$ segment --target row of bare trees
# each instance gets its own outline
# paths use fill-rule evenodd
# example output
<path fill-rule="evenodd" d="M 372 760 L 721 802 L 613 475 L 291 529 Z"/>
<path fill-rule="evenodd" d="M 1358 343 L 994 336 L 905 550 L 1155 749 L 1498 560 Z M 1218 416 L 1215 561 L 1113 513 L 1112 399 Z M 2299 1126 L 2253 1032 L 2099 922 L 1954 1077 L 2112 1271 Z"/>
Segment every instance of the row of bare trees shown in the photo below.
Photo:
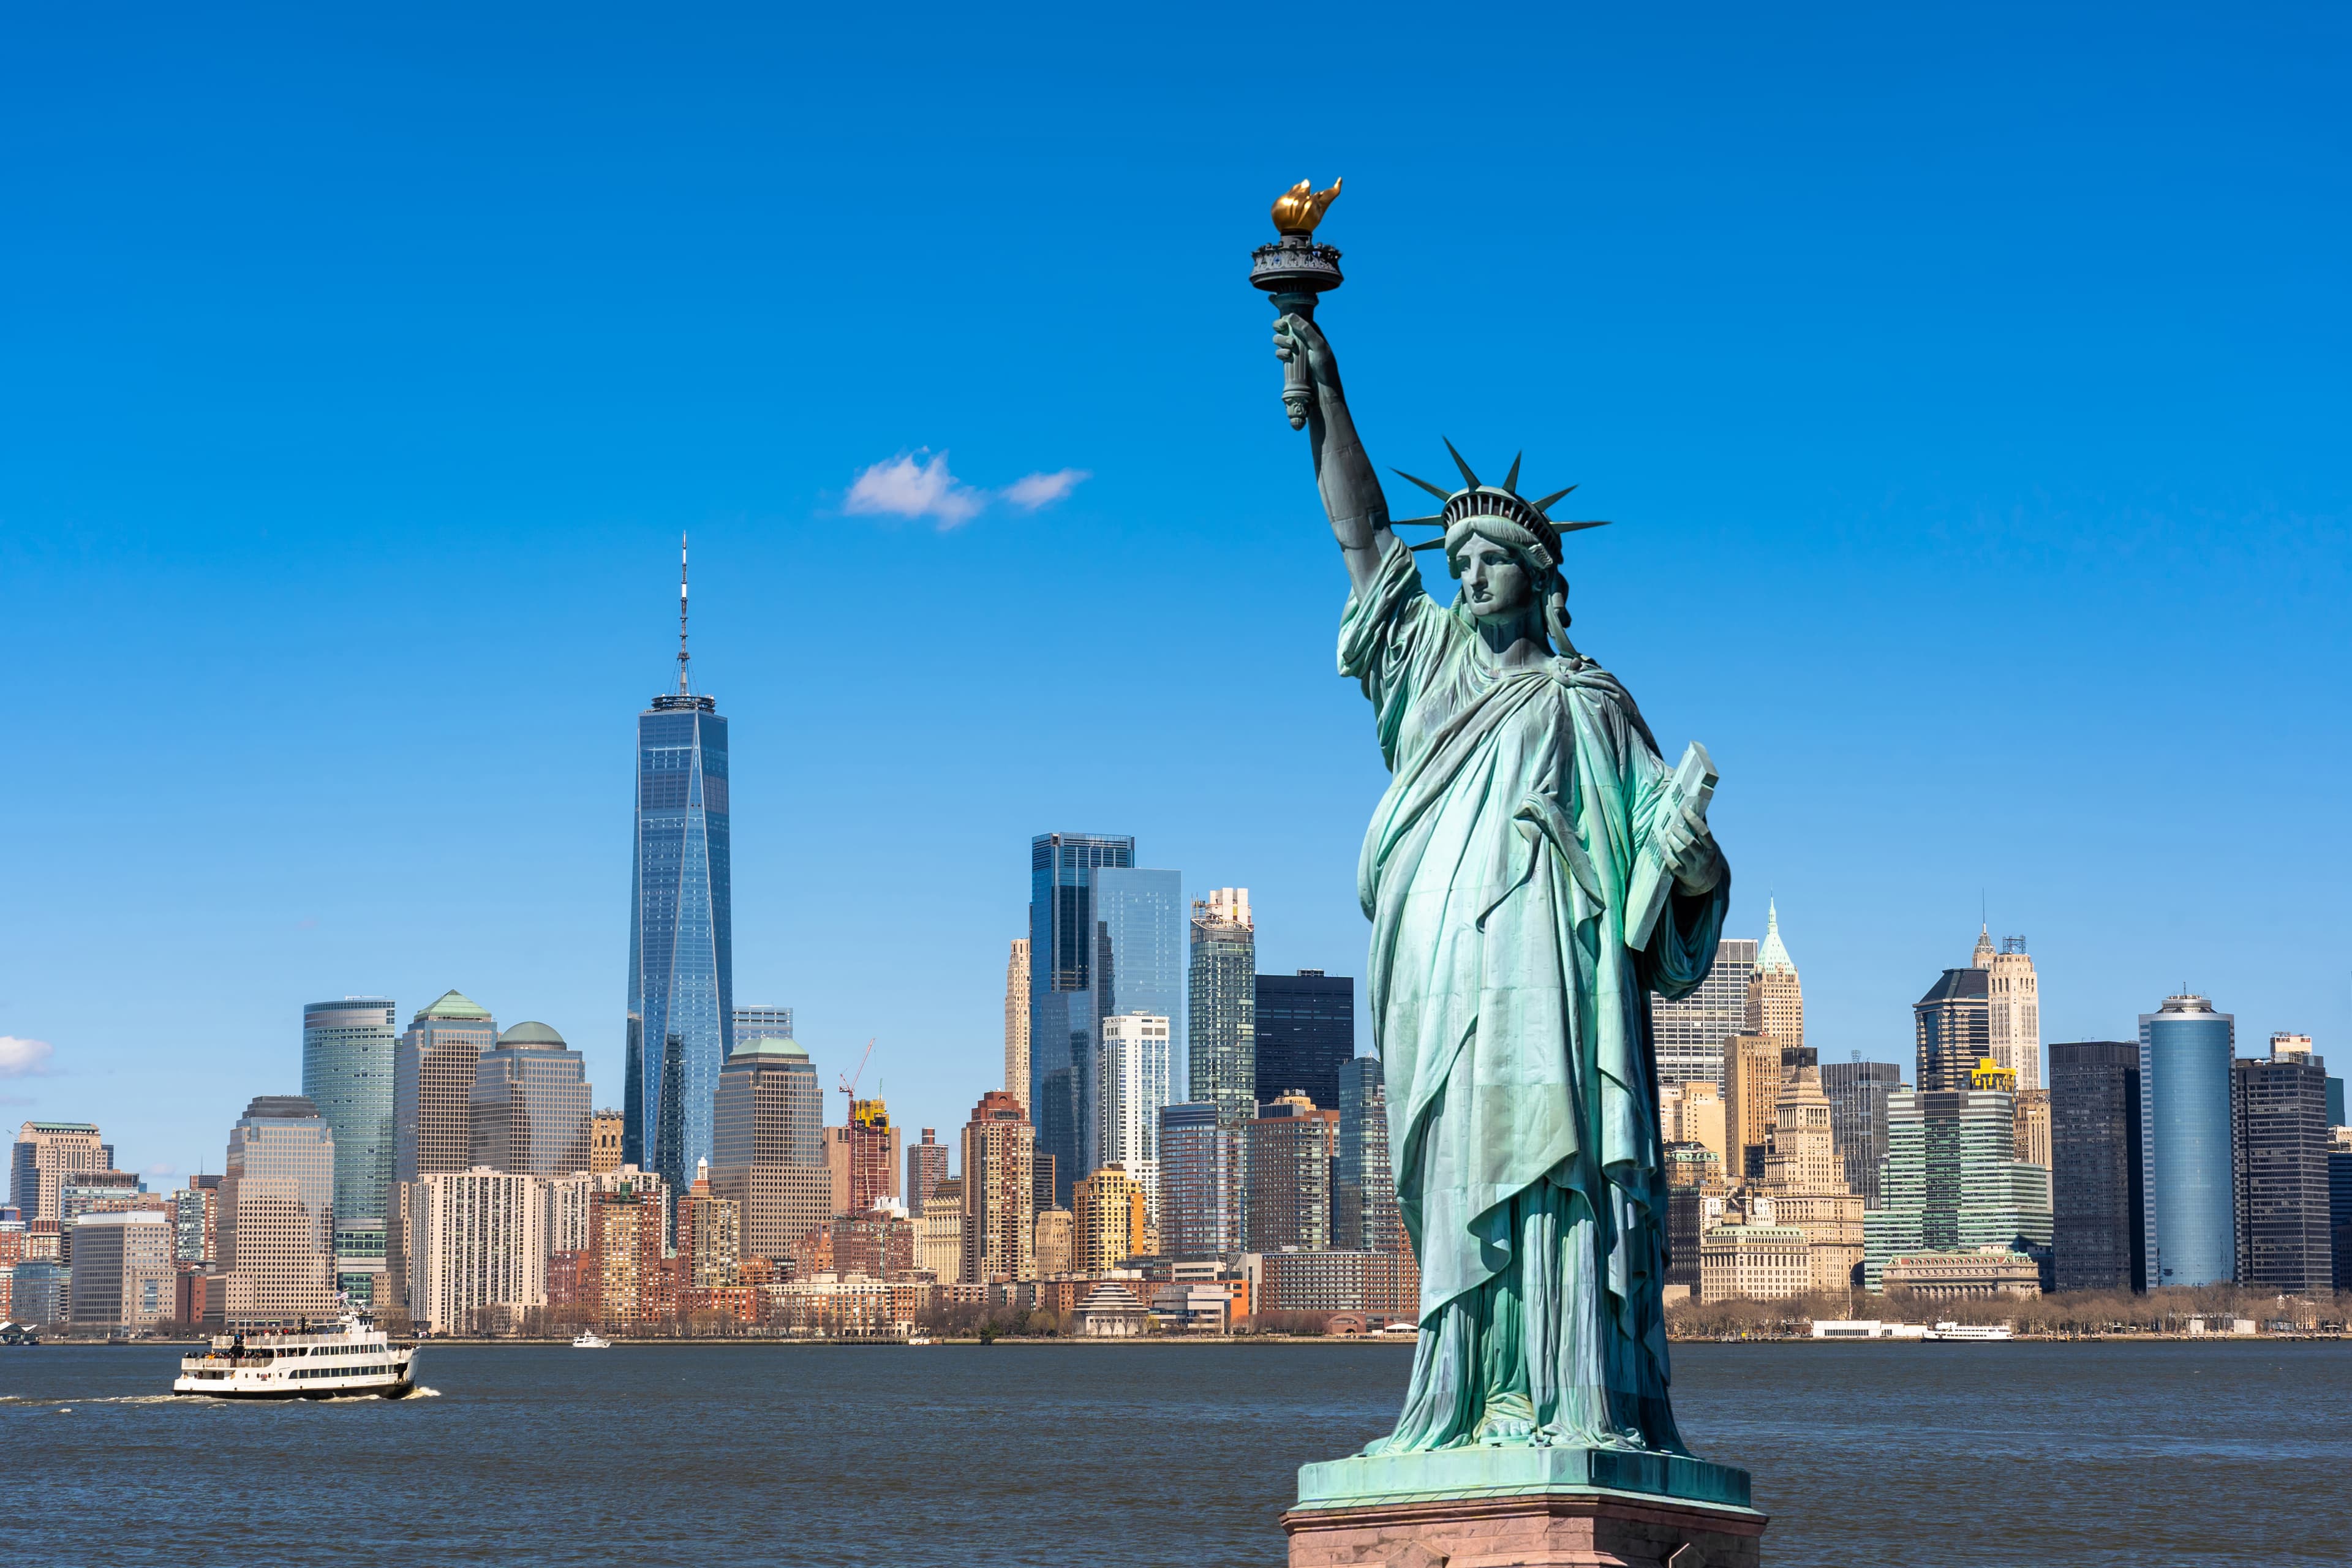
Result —
<path fill-rule="evenodd" d="M 2056 1335 L 2184 1332 L 2189 1319 L 2248 1318 L 2265 1327 L 2283 1321 L 2305 1331 L 2339 1331 L 2352 1316 L 2352 1292 L 2293 1298 L 2253 1288 L 2224 1284 L 2136 1293 L 2118 1291 L 2059 1293 L 2038 1297 L 1937 1300 L 1910 1292 L 1820 1292 L 1769 1301 L 1741 1298 L 1707 1304 L 1690 1299 L 1668 1306 L 1669 1334 L 1679 1339 L 1708 1339 L 1808 1336 L 1815 1320 L 1873 1319 L 1917 1323 L 2010 1324 L 2019 1334 Z"/>

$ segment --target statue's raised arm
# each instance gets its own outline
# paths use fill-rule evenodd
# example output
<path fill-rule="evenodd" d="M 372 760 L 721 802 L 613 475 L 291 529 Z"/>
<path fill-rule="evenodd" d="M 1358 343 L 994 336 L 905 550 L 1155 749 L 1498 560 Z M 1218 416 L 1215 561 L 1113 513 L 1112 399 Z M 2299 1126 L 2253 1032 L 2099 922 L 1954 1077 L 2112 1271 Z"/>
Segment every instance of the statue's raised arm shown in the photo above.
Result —
<path fill-rule="evenodd" d="M 1345 398 L 1333 353 L 1323 332 L 1303 315 L 1290 311 L 1275 322 L 1276 353 L 1286 363 L 1304 356 L 1312 387 L 1307 426 L 1318 488 L 1355 590 L 1360 594 L 1368 590 L 1389 547 L 1390 516 L 1384 493 L 1360 440 Z"/>

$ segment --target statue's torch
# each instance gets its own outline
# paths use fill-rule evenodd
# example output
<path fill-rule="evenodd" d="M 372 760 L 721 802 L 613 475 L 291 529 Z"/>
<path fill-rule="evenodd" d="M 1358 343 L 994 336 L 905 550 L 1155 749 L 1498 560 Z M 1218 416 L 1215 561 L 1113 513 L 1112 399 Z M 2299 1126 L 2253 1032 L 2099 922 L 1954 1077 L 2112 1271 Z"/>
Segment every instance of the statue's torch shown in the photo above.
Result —
<path fill-rule="evenodd" d="M 1268 293 L 1279 311 L 1298 314 L 1312 321 L 1318 295 L 1341 285 L 1339 250 L 1313 240 L 1314 228 L 1341 188 L 1338 179 L 1328 191 L 1314 193 L 1309 181 L 1301 181 L 1274 202 L 1272 214 L 1280 239 L 1255 249 L 1251 282 Z M 1304 427 L 1313 398 L 1312 384 L 1302 346 L 1286 363 L 1283 399 L 1292 428 Z"/>

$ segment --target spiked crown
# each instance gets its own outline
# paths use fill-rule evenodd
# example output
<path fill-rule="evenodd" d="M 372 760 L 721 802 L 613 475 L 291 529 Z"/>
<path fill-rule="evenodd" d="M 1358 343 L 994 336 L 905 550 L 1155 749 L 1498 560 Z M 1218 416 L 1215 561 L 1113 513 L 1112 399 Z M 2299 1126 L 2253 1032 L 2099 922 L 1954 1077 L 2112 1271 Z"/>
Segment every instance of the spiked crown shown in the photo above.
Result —
<path fill-rule="evenodd" d="M 1398 468 L 1393 472 L 1444 502 L 1441 512 L 1434 516 L 1394 521 L 1391 526 L 1438 526 L 1439 536 L 1409 546 L 1413 551 L 1443 549 L 1459 523 L 1479 517 L 1496 517 L 1531 534 L 1548 559 L 1540 563 L 1550 568 L 1560 564 L 1560 537 L 1566 533 L 1607 525 L 1608 520 L 1559 521 L 1549 517 L 1549 509 L 1579 488 L 1572 485 L 1535 500 L 1522 497 L 1517 488 L 1523 454 L 1516 457 L 1500 487 L 1484 485 L 1449 439 L 1444 443 L 1465 482 L 1465 488 L 1453 492 Z"/>

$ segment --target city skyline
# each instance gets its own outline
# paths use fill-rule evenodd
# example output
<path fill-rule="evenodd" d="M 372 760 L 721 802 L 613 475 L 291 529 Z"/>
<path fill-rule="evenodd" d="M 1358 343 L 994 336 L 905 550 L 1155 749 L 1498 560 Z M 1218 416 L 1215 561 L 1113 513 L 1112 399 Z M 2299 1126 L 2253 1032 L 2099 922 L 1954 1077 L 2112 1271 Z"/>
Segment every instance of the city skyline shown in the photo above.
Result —
<path fill-rule="evenodd" d="M 2179 878 L 2179 801 L 2234 756 L 2320 781 L 2343 777 L 2348 500 L 2343 300 L 2308 259 L 2342 254 L 2347 174 L 2303 117 L 2333 96 L 2329 50 L 2246 52 L 2231 24 L 2158 22 L 2122 39 L 2067 25 L 2033 50 L 1901 17 L 1865 30 L 1727 16 L 1703 58 L 1661 17 L 1472 19 L 1448 59 L 1365 35 L 1332 40 L 1332 68 L 1368 103 L 1488 80 L 1458 63 L 1533 49 L 1583 60 L 1587 113 L 1393 128 L 1349 110 L 1276 159 L 1227 98 L 1262 99 L 1261 67 L 1180 51 L 1111 90 L 1068 37 L 1015 58 L 994 34 L 906 65 L 911 116 L 871 142 L 842 139 L 845 81 L 777 93 L 778 66 L 832 36 L 751 30 L 719 57 L 673 38 L 511 30 L 388 55 L 330 28 L 110 37 L 61 15 L 21 30 L 26 89 L 0 111 L 47 152 L 9 173 L 33 245 L 0 258 L 21 311 L 0 439 L 0 646 L 19 671 L 58 668 L 90 712 L 68 789 L 35 765 L 0 781 L 18 821 L 0 951 L 0 1094 L 11 1115 L 100 1121 L 142 1167 L 198 1170 L 251 1095 L 298 1089 L 300 1005 L 369 992 L 412 1011 L 452 988 L 571 1040 L 606 1106 L 622 1104 L 628 712 L 667 682 L 677 535 L 696 543 L 695 670 L 731 721 L 737 994 L 791 1006 L 826 1084 L 878 1036 L 868 1079 L 908 1125 L 959 1126 L 1000 1039 L 1005 942 L 1024 931 L 1018 845 L 1058 824 L 1135 834 L 1139 864 L 1254 894 L 1261 973 L 1364 973 L 1352 866 L 1382 778 L 1356 691 L 1330 673 L 1340 580 L 1291 434 L 1266 406 L 1264 304 L 1241 277 L 1273 189 L 1347 174 L 1327 227 L 1350 279 L 1328 307 L 1391 453 L 1437 448 L 1562 474 L 1618 526 L 1580 536 L 1571 576 L 1577 645 L 1628 681 L 1668 750 L 1701 737 L 1724 769 L 1713 815 L 1735 868 L 1731 930 L 1756 938 L 1778 896 L 1821 1060 L 1908 1060 L 1909 1006 L 1979 923 L 2032 938 L 2044 1041 L 2114 1038 L 2184 984 L 2240 1017 L 2247 1042 L 2292 1028 L 2347 1054 L 2352 914 L 2306 894 L 2352 842 L 2326 795 L 2293 856 L 2251 835 L 2200 847 L 2201 878 Z M 1119 189 L 1123 272 L 1073 280 L 1042 266 L 1080 189 Z M 1515 245 L 1473 252 L 1428 216 L 1508 189 Z M 885 720 L 948 650 L 979 679 L 917 723 Z M 918 293 L 926 371 L 870 341 Z M 844 272 L 833 242 L 881 226 L 906 241 Z M 914 200 L 893 200 L 926 131 L 951 131 Z M 1515 337 L 1491 342 L 1470 301 L 1509 294 Z M 1985 704 L 1980 746 L 1917 718 Z M 1635 585 L 1684 563 L 1671 616 Z M 1147 585 L 1159 599 L 1149 633 L 1113 619 Z M 493 82 L 503 64 L 539 85 L 530 113 Z M 1136 740 L 1089 749 L 1100 718 L 1136 717 Z M 1517 255 L 1557 264 L 1548 288 L 1517 288 Z M 1086 397 L 1114 355 L 1129 395 Z"/>

